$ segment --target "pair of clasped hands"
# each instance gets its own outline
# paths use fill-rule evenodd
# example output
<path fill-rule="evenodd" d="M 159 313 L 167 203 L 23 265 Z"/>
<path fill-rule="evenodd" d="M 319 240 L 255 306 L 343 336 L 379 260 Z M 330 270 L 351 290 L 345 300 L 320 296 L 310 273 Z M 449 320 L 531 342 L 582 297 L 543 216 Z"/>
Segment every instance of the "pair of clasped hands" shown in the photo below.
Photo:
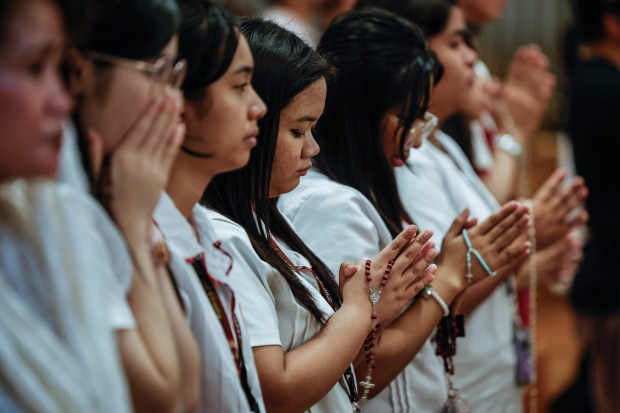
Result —
<path fill-rule="evenodd" d="M 394 261 L 388 280 L 382 291 L 380 301 L 376 304 L 377 324 L 389 323 L 402 313 L 403 309 L 420 291 L 437 277 L 441 277 L 459 290 L 458 296 L 468 287 L 486 278 L 488 274 L 476 259 L 472 259 L 472 269 L 473 277 L 470 285 L 466 280 L 466 254 L 468 250 L 461 230 L 466 229 L 473 248 L 479 252 L 491 269 L 501 273 L 503 268 L 511 268 L 530 254 L 530 245 L 525 234 L 530 224 L 529 207 L 512 200 L 479 225 L 476 219 L 470 219 L 468 210 L 463 211 L 454 221 L 444 238 L 440 255 L 435 249 L 435 245 L 431 238 L 433 233 L 429 229 L 418 233 L 416 226 L 411 225 L 402 232 L 372 260 L 370 273 L 372 277 L 371 285 L 373 290 L 378 290 L 389 262 Z M 363 308 L 366 307 L 370 318 L 372 307 L 369 298 L 369 287 L 365 272 L 365 261 L 361 260 L 356 264 L 342 264 L 340 268 L 340 286 L 344 304 L 353 300 Z"/>

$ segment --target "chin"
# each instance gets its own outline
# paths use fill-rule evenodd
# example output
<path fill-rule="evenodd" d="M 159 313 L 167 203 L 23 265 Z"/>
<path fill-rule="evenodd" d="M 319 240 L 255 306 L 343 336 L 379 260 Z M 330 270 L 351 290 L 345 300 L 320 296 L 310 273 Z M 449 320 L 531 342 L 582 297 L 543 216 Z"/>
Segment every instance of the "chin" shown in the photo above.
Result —
<path fill-rule="evenodd" d="M 248 163 L 250 158 L 250 154 L 248 152 L 246 155 L 240 156 L 228 163 L 226 168 L 223 170 L 218 173 L 221 173 L 230 172 L 236 170 L 244 168 Z"/>

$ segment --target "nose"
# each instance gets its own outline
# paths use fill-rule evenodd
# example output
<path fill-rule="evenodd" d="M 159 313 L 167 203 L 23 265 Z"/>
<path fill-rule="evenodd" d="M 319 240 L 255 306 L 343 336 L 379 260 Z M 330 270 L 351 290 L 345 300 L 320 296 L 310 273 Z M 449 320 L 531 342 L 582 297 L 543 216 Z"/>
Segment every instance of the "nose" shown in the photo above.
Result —
<path fill-rule="evenodd" d="M 465 61 L 467 65 L 467 66 L 472 67 L 477 60 L 478 59 L 478 55 L 476 51 L 471 48 L 467 46 L 466 48 L 465 46 Z"/>
<path fill-rule="evenodd" d="M 304 143 L 304 147 L 302 153 L 302 158 L 306 159 L 311 158 L 319 154 L 320 150 L 320 147 L 314 138 L 313 132 L 308 134 L 306 139 Z"/>
<path fill-rule="evenodd" d="M 47 108 L 50 114 L 62 119 L 67 117 L 71 111 L 72 101 L 62 82 L 57 74 L 53 74 L 52 77 L 48 96 L 46 102 Z"/>
<path fill-rule="evenodd" d="M 251 120 L 258 120 L 265 116 L 267 112 L 267 108 L 264 102 L 256 92 L 252 89 L 254 96 L 253 102 L 250 107 L 249 114 Z"/>

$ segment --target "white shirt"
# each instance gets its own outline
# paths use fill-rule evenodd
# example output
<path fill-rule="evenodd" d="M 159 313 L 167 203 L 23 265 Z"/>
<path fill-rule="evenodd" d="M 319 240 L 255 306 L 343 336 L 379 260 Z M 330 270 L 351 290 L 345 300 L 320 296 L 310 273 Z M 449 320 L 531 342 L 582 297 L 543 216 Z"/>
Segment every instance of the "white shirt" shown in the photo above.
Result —
<path fill-rule="evenodd" d="M 276 269 L 260 259 L 252 246 L 245 230 L 235 222 L 214 211 L 207 211 L 222 242 L 222 246 L 232 255 L 235 263 L 231 275 L 235 281 L 235 289 L 245 311 L 245 317 L 252 347 L 280 345 L 285 353 L 297 348 L 317 335 L 323 326 L 307 310 L 296 301 L 286 280 Z M 306 411 L 313 413 L 350 413 L 352 409 L 347 390 L 341 380 L 317 403 Z M 302 270 L 297 273 L 300 281 L 310 293 L 321 311 L 328 317 L 333 314 L 333 310 L 319 292 L 319 288 L 314 277 L 309 271 Z M 311 267 L 308 260 L 277 240 L 276 241 L 280 249 L 295 266 Z"/>
<path fill-rule="evenodd" d="M 130 410 L 128 392 L 113 333 L 114 329 L 133 328 L 134 321 L 124 296 L 131 281 L 131 268 L 122 238 L 98 203 L 88 196 L 67 186 L 51 182 L 18 181 L 0 186 L 0 353 L 0 405 L 7 407 L 18 403 L 26 411 L 70 413 L 87 411 L 98 412 L 126 412 Z"/>
<path fill-rule="evenodd" d="M 392 241 L 392 237 L 374 206 L 358 191 L 353 188 L 334 182 L 321 173 L 311 170 L 294 191 L 279 198 L 278 207 L 293 223 L 302 239 L 336 275 L 341 262 L 353 263 L 362 258 L 371 258 L 375 256 Z M 447 401 L 447 382 L 433 346 L 429 338 L 415 357 L 395 379 L 383 391 L 362 405 L 362 409 L 367 413 L 406 412 L 418 411 L 427 413 L 440 412 Z"/>
<path fill-rule="evenodd" d="M 429 142 L 411 151 L 406 166 L 395 170 L 398 188 L 405 210 L 420 227 L 433 230 L 435 243 L 439 247 L 444 236 L 453 221 L 465 208 L 469 208 L 472 218 L 478 218 L 478 222 L 482 222 L 498 209 L 499 205 L 478 177 L 458 145 L 447 135 L 437 131 L 437 138 L 450 154 L 449 156 Z M 521 392 L 515 383 L 516 354 L 512 341 L 512 324 L 515 308 L 513 298 L 502 284 L 466 318 L 465 337 L 457 340 L 457 354 L 454 358 L 455 366 L 455 383 L 464 398 L 470 402 L 474 411 L 482 413 L 512 413 L 521 412 Z"/>
<path fill-rule="evenodd" d="M 200 241 L 196 240 L 191 226 L 178 210 L 171 199 L 166 193 L 162 193 L 154 214 L 154 218 L 166 241 L 170 254 L 170 267 L 185 306 L 186 316 L 201 353 L 201 376 L 199 405 L 197 411 L 201 413 L 215 412 L 248 413 L 250 409 L 225 332 L 203 287 L 194 268 L 187 260 L 204 253 L 207 270 L 212 279 L 225 311 L 235 343 L 239 348 L 232 317 L 233 308 L 240 325 L 243 356 L 251 391 L 262 412 L 265 412 L 259 380 L 254 361 L 248 333 L 246 329 L 239 301 L 230 285 L 233 274 L 226 275 L 231 264 L 235 267 L 238 265 L 213 245 L 216 241 L 215 233 L 206 215 L 206 210 L 198 205 L 194 207 L 190 218 L 194 225 Z"/>

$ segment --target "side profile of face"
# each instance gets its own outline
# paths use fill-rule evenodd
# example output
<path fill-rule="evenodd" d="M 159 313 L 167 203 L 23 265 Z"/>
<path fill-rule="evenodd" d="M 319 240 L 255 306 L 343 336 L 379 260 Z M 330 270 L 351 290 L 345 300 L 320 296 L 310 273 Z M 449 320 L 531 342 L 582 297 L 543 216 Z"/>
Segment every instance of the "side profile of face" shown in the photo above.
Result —
<path fill-rule="evenodd" d="M 473 65 L 477 58 L 476 52 L 471 49 L 466 42 L 467 30 L 464 14 L 460 7 L 454 6 L 451 10 L 446 26 L 441 33 L 429 39 L 430 48 L 435 52 L 444 69 L 443 76 L 434 89 L 429 110 L 438 117 L 440 121 L 456 113 L 459 109 L 458 104 L 470 90 L 475 80 Z"/>
<path fill-rule="evenodd" d="M 408 128 L 405 136 L 403 139 L 403 131 L 406 126 L 405 121 L 401 119 L 402 108 L 395 108 L 387 112 L 383 118 L 381 128 L 383 150 L 389 165 L 392 168 L 403 166 L 409 155 L 411 148 L 419 148 L 425 139 L 430 135 L 437 125 L 437 121 L 436 117 L 428 112 L 423 116 L 414 120 L 413 124 Z M 401 156 L 401 141 L 403 140 L 403 152 Z"/>
<path fill-rule="evenodd" d="M 164 99 L 166 95 L 172 91 L 172 87 L 165 85 L 151 73 L 132 67 L 111 63 L 102 68 L 96 66 L 95 62 L 87 57 L 80 56 L 76 52 L 72 61 L 71 89 L 77 100 L 79 113 L 86 128 L 94 130 L 100 134 L 103 140 L 103 154 L 110 155 L 124 139 L 152 100 Z M 177 52 L 177 38 L 175 35 L 156 57 L 144 61 L 148 63 L 153 63 L 158 59 L 163 56 L 172 61 L 176 60 Z"/>
<path fill-rule="evenodd" d="M 244 36 L 240 35 L 237 49 L 225 74 L 209 86 L 205 98 L 198 102 L 185 102 L 184 120 L 186 124 L 186 138 L 183 146 L 196 153 L 212 155 L 207 158 L 197 158 L 212 175 L 238 169 L 246 165 L 249 160 L 251 149 L 256 146 L 259 129 L 257 121 L 267 113 L 266 105 L 254 90 L 251 83 L 254 66 L 254 62 L 250 48 Z M 191 156 L 185 153 L 180 153 L 180 160 Z"/>
<path fill-rule="evenodd" d="M 320 149 L 313 136 L 313 129 L 324 110 L 327 90 L 326 80 L 321 78 L 310 85 L 292 99 L 287 106 L 281 110 L 279 128 L 275 153 L 273 162 L 269 193 L 269 197 L 273 198 L 289 192 L 299 185 L 300 180 L 312 166 L 311 159 L 319 153 Z"/>
<path fill-rule="evenodd" d="M 459 0 L 459 4 L 462 8 L 468 21 L 478 26 L 484 25 L 499 19 L 509 0 Z"/>
<path fill-rule="evenodd" d="M 53 176 L 57 170 L 62 136 L 62 123 L 69 114 L 71 102 L 59 76 L 59 65 L 65 41 L 61 15 L 53 3 L 45 0 L 16 1 L 15 9 L 6 16 L 0 43 L 0 129 L 2 133 L 0 140 L 0 181 L 17 177 Z"/>

